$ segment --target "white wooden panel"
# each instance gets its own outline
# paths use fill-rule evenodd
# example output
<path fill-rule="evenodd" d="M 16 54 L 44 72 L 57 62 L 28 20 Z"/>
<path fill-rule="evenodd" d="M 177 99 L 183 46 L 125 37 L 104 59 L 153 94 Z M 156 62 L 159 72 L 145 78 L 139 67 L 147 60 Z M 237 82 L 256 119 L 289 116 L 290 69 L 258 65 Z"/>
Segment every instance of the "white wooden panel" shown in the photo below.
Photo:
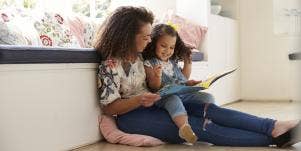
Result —
<path fill-rule="evenodd" d="M 0 135 L 0 150 L 7 151 L 16 151 L 23 150 L 38 151 L 42 150 L 46 151 L 65 150 L 95 142 L 101 139 L 98 129 L 98 125 L 97 118 L 100 113 L 99 105 L 96 94 L 96 71 L 95 64 L 60 64 L 52 65 L 48 64 L 30 65 L 18 64 L 20 65 L 0 65 Z"/>

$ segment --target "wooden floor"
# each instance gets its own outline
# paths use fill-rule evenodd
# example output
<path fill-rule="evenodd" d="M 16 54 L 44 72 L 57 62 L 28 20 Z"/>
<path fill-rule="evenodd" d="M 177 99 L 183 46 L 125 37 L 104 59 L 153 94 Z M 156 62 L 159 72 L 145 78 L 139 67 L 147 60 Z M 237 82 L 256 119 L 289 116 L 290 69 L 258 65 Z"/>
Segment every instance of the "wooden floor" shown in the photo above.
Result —
<path fill-rule="evenodd" d="M 153 147 L 135 147 L 123 145 L 110 144 L 105 142 L 99 142 L 99 143 L 91 145 L 74 150 L 75 151 L 142 151 L 146 150 L 153 151 L 279 151 L 286 151 L 301 150 L 301 143 L 297 144 L 294 146 L 289 148 L 283 149 L 272 147 L 229 147 L 213 146 L 203 143 L 199 143 L 193 146 L 181 145 L 174 145 L 170 144 Z M 301 111 L 299 111 L 301 107 L 301 103 L 291 102 L 262 102 L 246 101 L 238 102 L 231 104 L 226 105 L 225 107 L 245 112 L 254 114 L 259 116 L 272 118 L 280 120 L 301 119 Z"/>

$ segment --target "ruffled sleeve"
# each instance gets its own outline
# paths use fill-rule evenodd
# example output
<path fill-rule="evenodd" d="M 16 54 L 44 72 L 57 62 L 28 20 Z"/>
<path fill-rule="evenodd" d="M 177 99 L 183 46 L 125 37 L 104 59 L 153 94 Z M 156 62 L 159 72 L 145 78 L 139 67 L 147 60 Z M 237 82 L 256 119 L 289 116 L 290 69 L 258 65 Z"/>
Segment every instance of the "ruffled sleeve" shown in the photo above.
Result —
<path fill-rule="evenodd" d="M 148 67 L 153 68 L 153 64 L 151 64 L 150 60 L 146 60 L 143 62 L 144 66 Z"/>
<path fill-rule="evenodd" d="M 155 58 L 151 58 L 153 59 L 146 60 L 145 59 L 143 63 L 144 65 L 145 66 L 152 68 L 157 65 L 160 65 L 161 64 L 159 60 Z"/>
<path fill-rule="evenodd" d="M 100 104 L 103 105 L 107 105 L 115 101 L 116 99 L 121 98 L 121 96 L 119 92 L 120 88 L 120 76 L 118 75 L 118 71 L 117 69 L 118 65 L 117 60 L 110 59 L 103 62 L 99 65 L 97 76 L 98 78 L 98 90 L 97 88 Z"/>

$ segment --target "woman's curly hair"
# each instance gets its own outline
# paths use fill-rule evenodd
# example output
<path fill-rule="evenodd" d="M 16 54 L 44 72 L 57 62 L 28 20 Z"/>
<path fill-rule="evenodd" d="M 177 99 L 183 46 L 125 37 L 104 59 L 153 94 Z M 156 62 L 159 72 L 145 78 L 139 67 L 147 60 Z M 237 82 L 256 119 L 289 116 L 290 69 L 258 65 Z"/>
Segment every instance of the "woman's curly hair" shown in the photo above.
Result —
<path fill-rule="evenodd" d="M 174 53 L 170 59 L 177 61 L 181 61 L 185 59 L 183 58 L 190 57 L 192 52 L 191 51 L 192 48 L 185 45 L 185 44 L 178 34 L 176 30 L 171 26 L 166 24 L 157 24 L 153 29 L 151 35 L 151 43 L 148 44 L 143 52 L 143 58 L 147 60 L 156 57 L 156 44 L 161 36 L 166 35 L 172 36 L 172 37 L 176 36 L 176 42 L 174 50 Z"/>
<path fill-rule="evenodd" d="M 139 33 L 142 26 L 148 23 L 152 24 L 154 19 L 153 13 L 142 7 L 123 6 L 116 9 L 112 14 L 102 25 L 99 30 L 95 40 L 94 41 L 94 46 L 96 50 L 101 57 L 102 60 L 105 60 L 111 57 L 115 58 L 124 59 L 128 56 L 132 55 L 136 55 L 137 53 L 136 49 L 135 36 Z"/>

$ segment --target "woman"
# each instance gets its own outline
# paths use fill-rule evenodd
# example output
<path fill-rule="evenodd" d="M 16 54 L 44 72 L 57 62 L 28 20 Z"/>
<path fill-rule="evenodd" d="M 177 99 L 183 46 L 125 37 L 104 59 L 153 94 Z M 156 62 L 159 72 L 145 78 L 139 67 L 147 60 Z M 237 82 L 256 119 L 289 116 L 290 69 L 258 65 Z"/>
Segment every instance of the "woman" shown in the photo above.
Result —
<path fill-rule="evenodd" d="M 119 7 L 108 19 L 100 31 L 95 47 L 100 54 L 103 60 L 99 66 L 98 77 L 98 90 L 100 102 L 104 113 L 110 115 L 116 115 L 118 127 L 125 132 L 148 135 L 161 139 L 163 141 L 171 143 L 181 143 L 185 141 L 178 136 L 178 128 L 173 122 L 167 112 L 163 109 L 152 105 L 161 98 L 159 95 L 151 93 L 147 90 L 145 79 L 146 77 L 143 65 L 143 61 L 140 54 L 146 46 L 151 40 L 151 26 L 153 22 L 153 14 L 144 8 L 128 7 Z M 251 115 L 227 109 L 221 108 L 213 104 L 202 104 L 192 99 L 183 102 L 189 117 L 189 122 L 199 141 L 205 141 L 216 145 L 233 146 L 261 146 L 276 145 L 280 147 L 284 147 L 300 141 L 299 138 L 292 138 L 291 136 L 300 126 L 297 121 L 286 121 L 286 122 L 256 117 Z M 203 95 L 204 99 L 212 98 L 210 94 Z"/>

